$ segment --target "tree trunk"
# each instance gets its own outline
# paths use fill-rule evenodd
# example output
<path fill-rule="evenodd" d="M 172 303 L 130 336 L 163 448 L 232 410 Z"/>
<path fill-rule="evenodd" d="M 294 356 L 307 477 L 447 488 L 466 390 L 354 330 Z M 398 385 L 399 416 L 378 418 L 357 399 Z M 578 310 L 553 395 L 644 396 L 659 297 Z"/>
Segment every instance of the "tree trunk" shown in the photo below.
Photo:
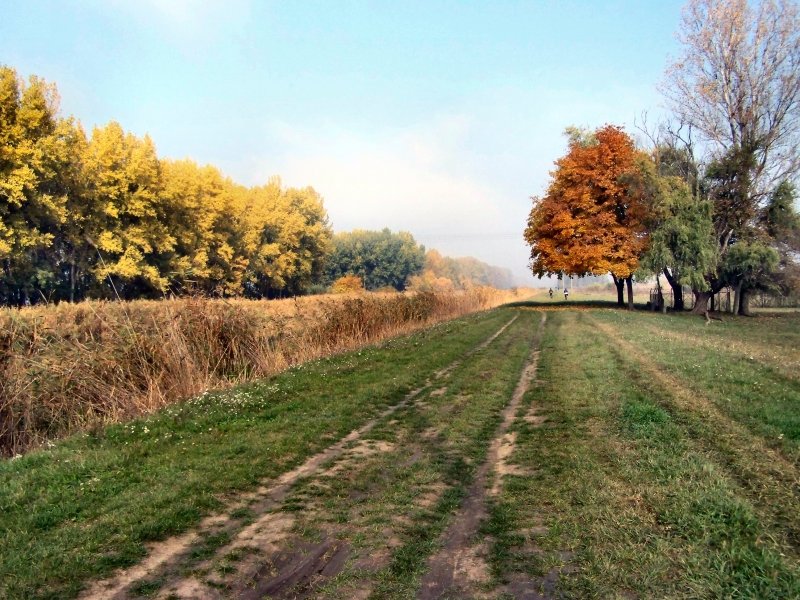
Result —
<path fill-rule="evenodd" d="M 703 291 L 693 290 L 695 300 L 695 304 L 693 310 L 692 308 L 692 313 L 702 315 L 708 310 L 708 303 L 712 293 L 711 291 Z"/>
<path fill-rule="evenodd" d="M 624 281 L 622 278 L 618 278 L 612 274 L 612 276 L 617 292 L 617 305 L 620 307 L 624 306 Z"/>
<path fill-rule="evenodd" d="M 750 297 L 751 295 L 749 290 L 743 287 L 741 291 L 738 309 L 738 315 L 747 316 L 752 316 L 749 305 L 750 303 Z"/>
<path fill-rule="evenodd" d="M 683 288 L 666 268 L 663 271 L 666 278 L 673 292 L 673 310 L 678 311 L 683 311 L 685 307 L 683 295 Z"/>
<path fill-rule="evenodd" d="M 737 315 L 741 304 L 742 284 L 741 280 L 737 285 L 735 289 L 734 301 L 732 310 L 732 314 Z"/>
<path fill-rule="evenodd" d="M 70 303 L 74 303 L 75 299 L 76 275 L 76 266 L 74 260 L 74 256 L 72 262 L 70 266 Z"/>
<path fill-rule="evenodd" d="M 660 278 L 658 274 L 656 274 L 657 294 L 657 301 L 658 305 L 655 310 L 660 310 L 662 314 L 666 313 L 666 304 L 663 292 L 663 289 L 660 283 Z"/>
<path fill-rule="evenodd" d="M 633 294 L 632 285 L 632 277 L 626 277 L 625 280 L 627 289 L 628 305 L 628 310 L 634 310 Z"/>

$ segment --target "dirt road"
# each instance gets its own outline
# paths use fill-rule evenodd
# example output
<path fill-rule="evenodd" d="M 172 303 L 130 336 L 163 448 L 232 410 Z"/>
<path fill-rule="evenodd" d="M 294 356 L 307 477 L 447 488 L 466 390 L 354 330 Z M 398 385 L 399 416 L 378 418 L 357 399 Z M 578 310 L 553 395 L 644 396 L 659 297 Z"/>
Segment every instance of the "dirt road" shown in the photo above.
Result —
<path fill-rule="evenodd" d="M 520 414 L 520 401 L 535 378 L 539 338 L 546 319 L 533 311 L 509 312 L 510 319 L 500 329 L 445 368 L 430 373 L 426 383 L 370 421 L 294 469 L 233 500 L 225 512 L 206 518 L 196 530 L 151 546 L 147 559 L 107 580 L 95 583 L 81 596 L 86 599 L 155 597 L 160 598 L 449 598 L 495 597 L 538 598 L 552 588 L 552 580 L 522 582 L 513 576 L 502 582 L 491 574 L 488 557 L 491 540 L 481 533 L 490 501 L 508 475 L 525 475 L 525 471 L 512 463 L 515 435 L 510 429 L 516 418 L 541 424 L 545 419 L 532 413 Z"/>

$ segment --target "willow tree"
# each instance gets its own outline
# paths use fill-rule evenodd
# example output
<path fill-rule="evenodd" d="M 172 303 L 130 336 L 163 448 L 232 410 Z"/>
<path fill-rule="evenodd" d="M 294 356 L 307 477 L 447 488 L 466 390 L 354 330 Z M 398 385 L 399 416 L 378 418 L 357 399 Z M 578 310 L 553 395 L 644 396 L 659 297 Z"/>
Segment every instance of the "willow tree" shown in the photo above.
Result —
<path fill-rule="evenodd" d="M 701 199 L 694 194 L 683 177 L 660 175 L 653 169 L 644 175 L 650 185 L 647 193 L 649 206 L 647 222 L 649 233 L 649 245 L 641 258 L 641 267 L 645 272 L 655 274 L 664 273 L 673 290 L 675 310 L 683 310 L 684 306 L 682 294 L 683 285 L 702 291 L 708 290 L 707 274 L 716 273 L 719 260 L 712 219 L 712 205 L 710 201 Z M 647 171 L 648 163 L 643 163 L 642 169 Z"/>
<path fill-rule="evenodd" d="M 534 199 L 524 236 L 531 249 L 530 269 L 538 276 L 561 273 L 578 276 L 611 273 L 617 288 L 618 304 L 623 305 L 623 284 L 627 283 L 629 308 L 633 308 L 632 277 L 639 264 L 639 258 L 647 245 L 647 234 L 644 223 L 646 212 L 644 199 L 635 187 L 627 183 L 636 172 L 638 154 L 632 140 L 621 128 L 608 125 L 587 136 L 576 135 L 574 130 L 568 130 L 569 145 L 567 154 L 558 161 L 545 197 Z"/>

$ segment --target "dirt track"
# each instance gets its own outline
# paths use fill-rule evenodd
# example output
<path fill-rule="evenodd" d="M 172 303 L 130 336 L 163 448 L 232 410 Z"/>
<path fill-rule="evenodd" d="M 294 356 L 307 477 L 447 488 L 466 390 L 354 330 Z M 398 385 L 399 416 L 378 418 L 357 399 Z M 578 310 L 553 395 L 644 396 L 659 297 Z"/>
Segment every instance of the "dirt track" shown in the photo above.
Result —
<path fill-rule="evenodd" d="M 516 598 L 537 598 L 543 583 L 513 581 L 502 590 L 487 591 L 486 543 L 476 537 L 487 514 L 487 499 L 498 491 L 505 475 L 523 475 L 508 459 L 514 448 L 514 434 L 508 431 L 516 417 L 541 425 L 543 416 L 517 414 L 522 397 L 535 378 L 539 338 L 546 318 L 543 314 L 533 337 L 516 314 L 501 329 L 445 368 L 431 373 L 425 384 L 409 393 L 403 400 L 293 470 L 236 499 L 224 513 L 206 518 L 198 529 L 154 545 L 145 561 L 107 580 L 93 584 L 82 597 L 87 599 L 152 597 L 163 598 L 374 598 L 395 596 L 380 588 L 382 574 L 395 568 L 419 519 L 430 519 L 454 484 L 435 469 L 443 461 L 472 462 L 468 455 L 460 456 L 462 441 L 452 430 L 475 428 L 486 417 L 499 418 L 488 446 L 483 441 L 482 462 L 477 464 L 459 508 L 430 543 L 431 554 L 416 585 L 418 599 L 494 597 L 501 592 Z M 524 365 L 511 382 L 494 382 L 492 364 L 518 346 L 523 339 Z M 490 412 L 471 414 L 476 405 L 475 379 L 513 391 L 495 399 Z M 536 315 L 527 314 L 524 320 L 532 324 Z"/>

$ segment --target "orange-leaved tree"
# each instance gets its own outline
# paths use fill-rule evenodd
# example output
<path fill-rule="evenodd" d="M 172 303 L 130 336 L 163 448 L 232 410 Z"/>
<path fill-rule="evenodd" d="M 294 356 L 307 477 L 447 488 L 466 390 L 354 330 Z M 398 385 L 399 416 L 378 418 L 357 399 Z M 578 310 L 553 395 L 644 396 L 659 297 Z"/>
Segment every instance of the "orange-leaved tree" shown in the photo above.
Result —
<path fill-rule="evenodd" d="M 641 186 L 631 184 L 638 176 L 638 153 L 631 138 L 619 127 L 608 125 L 589 134 L 572 129 L 568 130 L 570 140 L 567 154 L 555 162 L 557 168 L 551 174 L 552 180 L 544 197 L 534 199 L 524 236 L 531 249 L 531 270 L 538 276 L 561 273 L 578 276 L 611 273 L 617 288 L 619 304 L 623 304 L 623 283 L 628 283 L 628 305 L 632 308 L 632 276 L 647 242 L 645 225 L 646 205 Z"/>

